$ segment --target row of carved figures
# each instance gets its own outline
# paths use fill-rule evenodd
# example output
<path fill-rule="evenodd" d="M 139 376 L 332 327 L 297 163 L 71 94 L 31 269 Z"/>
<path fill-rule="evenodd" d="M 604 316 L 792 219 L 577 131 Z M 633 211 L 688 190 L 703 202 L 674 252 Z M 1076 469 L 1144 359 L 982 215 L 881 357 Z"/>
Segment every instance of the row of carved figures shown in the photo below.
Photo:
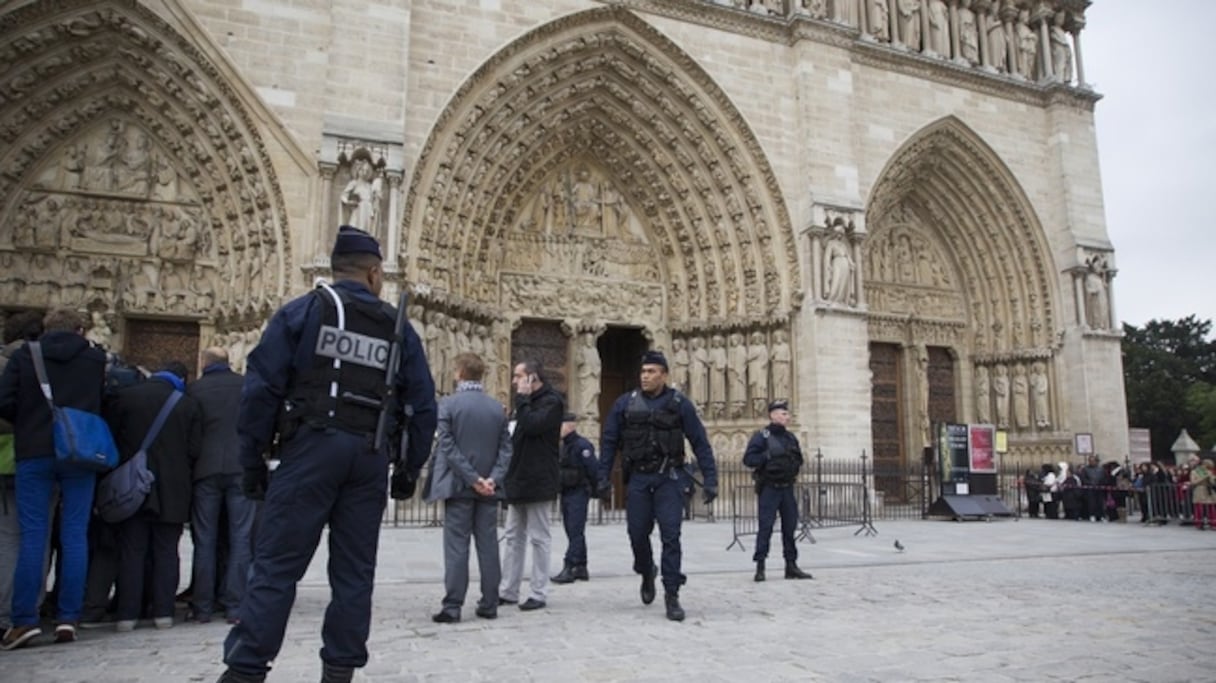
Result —
<path fill-rule="evenodd" d="M 796 14 L 834 21 L 858 28 L 865 37 L 933 57 L 952 60 L 960 64 L 1018 76 L 1030 80 L 1054 80 L 1068 84 L 1074 81 L 1073 50 L 1085 21 L 1083 14 L 1054 9 L 1047 3 L 1032 4 L 1013 0 L 711 0 L 716 4 L 731 6 L 764 15 L 781 16 Z"/>
<path fill-rule="evenodd" d="M 1046 364 L 1042 361 L 1005 364 L 977 365 L 975 371 L 976 418 L 978 423 L 994 424 L 1001 428 L 1012 428 L 1018 430 L 1045 430 L 1051 427 L 1049 384 Z"/>
<path fill-rule="evenodd" d="M 770 399 L 791 399 L 792 355 L 787 332 L 781 328 L 770 332 L 756 330 L 751 332 L 719 332 L 674 337 L 669 361 L 672 383 L 687 394 L 709 420 L 736 419 L 750 417 L 764 417 Z"/>
<path fill-rule="evenodd" d="M 501 340 L 509 337 L 505 322 L 497 321 L 491 323 L 475 322 L 437 310 L 426 310 L 420 306 L 412 306 L 409 312 L 410 321 L 423 343 L 432 375 L 438 392 L 443 395 L 451 392 L 453 383 L 452 361 L 458 353 L 468 351 L 477 354 L 484 362 L 487 370 L 482 382 L 486 392 L 504 401 L 508 398 L 504 390 L 510 385 L 507 376 L 509 369 L 500 361 L 508 355 L 503 352 Z"/>

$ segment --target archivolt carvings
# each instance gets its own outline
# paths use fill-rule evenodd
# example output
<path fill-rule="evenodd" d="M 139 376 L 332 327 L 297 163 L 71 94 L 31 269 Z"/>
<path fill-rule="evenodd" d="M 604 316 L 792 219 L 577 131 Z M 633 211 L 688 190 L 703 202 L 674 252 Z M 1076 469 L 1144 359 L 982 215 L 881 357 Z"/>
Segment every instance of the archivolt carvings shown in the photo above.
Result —
<path fill-rule="evenodd" d="M 67 1 L 31 3 L 0 18 L 0 63 L 7 65 L 0 100 L 0 256 L 19 264 L 0 273 L 24 305 L 62 304 L 80 306 L 115 301 L 128 312 L 167 312 L 185 316 L 226 320 L 264 316 L 285 290 L 288 267 L 285 209 L 268 156 L 251 118 L 214 66 L 163 21 L 133 0 Z M 88 267 L 54 282 L 13 252 L 52 252 L 67 265 L 77 254 L 89 253 Z"/>
<path fill-rule="evenodd" d="M 576 14 L 536 30 L 502 51 L 467 82 L 437 125 L 422 154 L 408 202 L 417 241 L 416 280 L 477 301 L 493 301 L 500 285 L 498 251 L 506 231 L 592 236 L 612 231 L 650 240 L 667 280 L 667 315 L 677 320 L 786 312 L 794 303 L 799 277 L 789 220 L 773 174 L 742 118 L 701 69 L 669 41 L 628 12 L 612 7 Z"/>

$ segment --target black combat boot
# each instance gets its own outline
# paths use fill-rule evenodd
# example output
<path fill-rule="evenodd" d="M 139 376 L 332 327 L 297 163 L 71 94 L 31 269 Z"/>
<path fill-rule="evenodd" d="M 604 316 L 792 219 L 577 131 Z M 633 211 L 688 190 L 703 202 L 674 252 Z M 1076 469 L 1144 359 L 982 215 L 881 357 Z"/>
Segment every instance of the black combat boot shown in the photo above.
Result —
<path fill-rule="evenodd" d="M 652 566 L 649 572 L 642 575 L 640 591 L 640 596 L 643 603 L 648 605 L 652 603 L 656 596 L 656 592 L 655 581 L 658 570 L 657 566 Z"/>
<path fill-rule="evenodd" d="M 551 582 L 558 584 L 567 584 L 575 582 L 576 577 L 573 571 L 573 566 L 567 562 L 563 564 L 563 570 L 557 575 L 551 578 Z"/>
<path fill-rule="evenodd" d="M 589 581 L 589 574 L 586 564 L 579 564 L 573 566 L 571 570 L 574 579 L 581 581 Z"/>
<path fill-rule="evenodd" d="M 666 612 L 666 616 L 669 620 L 676 621 L 683 621 L 685 617 L 685 613 L 679 602 L 677 593 L 668 592 L 665 594 Z"/>
<path fill-rule="evenodd" d="M 343 667 L 323 662 L 323 670 L 321 683 L 351 683 L 354 669 L 350 667 Z"/>
<path fill-rule="evenodd" d="M 793 560 L 787 560 L 786 562 L 784 575 L 786 579 L 813 579 L 812 575 L 801 570 Z"/>
<path fill-rule="evenodd" d="M 766 580 L 765 573 L 765 560 L 758 560 L 756 563 L 756 568 L 754 578 L 754 582 L 762 582 Z"/>
<path fill-rule="evenodd" d="M 222 674 L 216 683 L 263 683 L 266 677 L 265 674 L 244 674 L 228 669 Z"/>

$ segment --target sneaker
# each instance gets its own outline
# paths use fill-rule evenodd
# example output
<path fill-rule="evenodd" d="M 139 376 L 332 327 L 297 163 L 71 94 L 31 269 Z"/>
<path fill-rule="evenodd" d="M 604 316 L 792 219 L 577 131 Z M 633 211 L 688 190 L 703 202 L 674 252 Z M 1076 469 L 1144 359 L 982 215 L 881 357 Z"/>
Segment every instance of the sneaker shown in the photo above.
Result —
<path fill-rule="evenodd" d="M 54 632 L 54 641 L 57 643 L 67 643 L 76 641 L 77 637 L 76 626 L 70 623 L 61 623 L 56 625 Z"/>
<path fill-rule="evenodd" d="M 174 622 L 173 617 L 168 616 L 166 617 L 158 617 L 154 618 L 154 625 L 156 629 L 163 630 L 173 628 Z"/>
<path fill-rule="evenodd" d="M 2 640 L 0 640 L 0 650 L 12 650 L 23 646 L 42 633 L 40 628 L 36 625 L 28 625 L 26 626 L 14 626 L 6 631 Z"/>
<path fill-rule="evenodd" d="M 130 632 L 134 630 L 138 621 L 130 618 L 130 620 L 119 620 L 114 623 L 116 632 Z"/>

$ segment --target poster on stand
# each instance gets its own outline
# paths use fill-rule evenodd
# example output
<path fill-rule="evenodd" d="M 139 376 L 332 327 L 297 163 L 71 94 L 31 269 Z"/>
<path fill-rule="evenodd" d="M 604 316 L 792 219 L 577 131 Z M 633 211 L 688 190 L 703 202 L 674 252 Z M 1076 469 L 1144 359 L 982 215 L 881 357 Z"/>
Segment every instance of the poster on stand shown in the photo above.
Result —
<path fill-rule="evenodd" d="M 996 473 L 995 428 L 991 425 L 968 425 L 969 456 L 970 468 L 971 473 Z"/>

